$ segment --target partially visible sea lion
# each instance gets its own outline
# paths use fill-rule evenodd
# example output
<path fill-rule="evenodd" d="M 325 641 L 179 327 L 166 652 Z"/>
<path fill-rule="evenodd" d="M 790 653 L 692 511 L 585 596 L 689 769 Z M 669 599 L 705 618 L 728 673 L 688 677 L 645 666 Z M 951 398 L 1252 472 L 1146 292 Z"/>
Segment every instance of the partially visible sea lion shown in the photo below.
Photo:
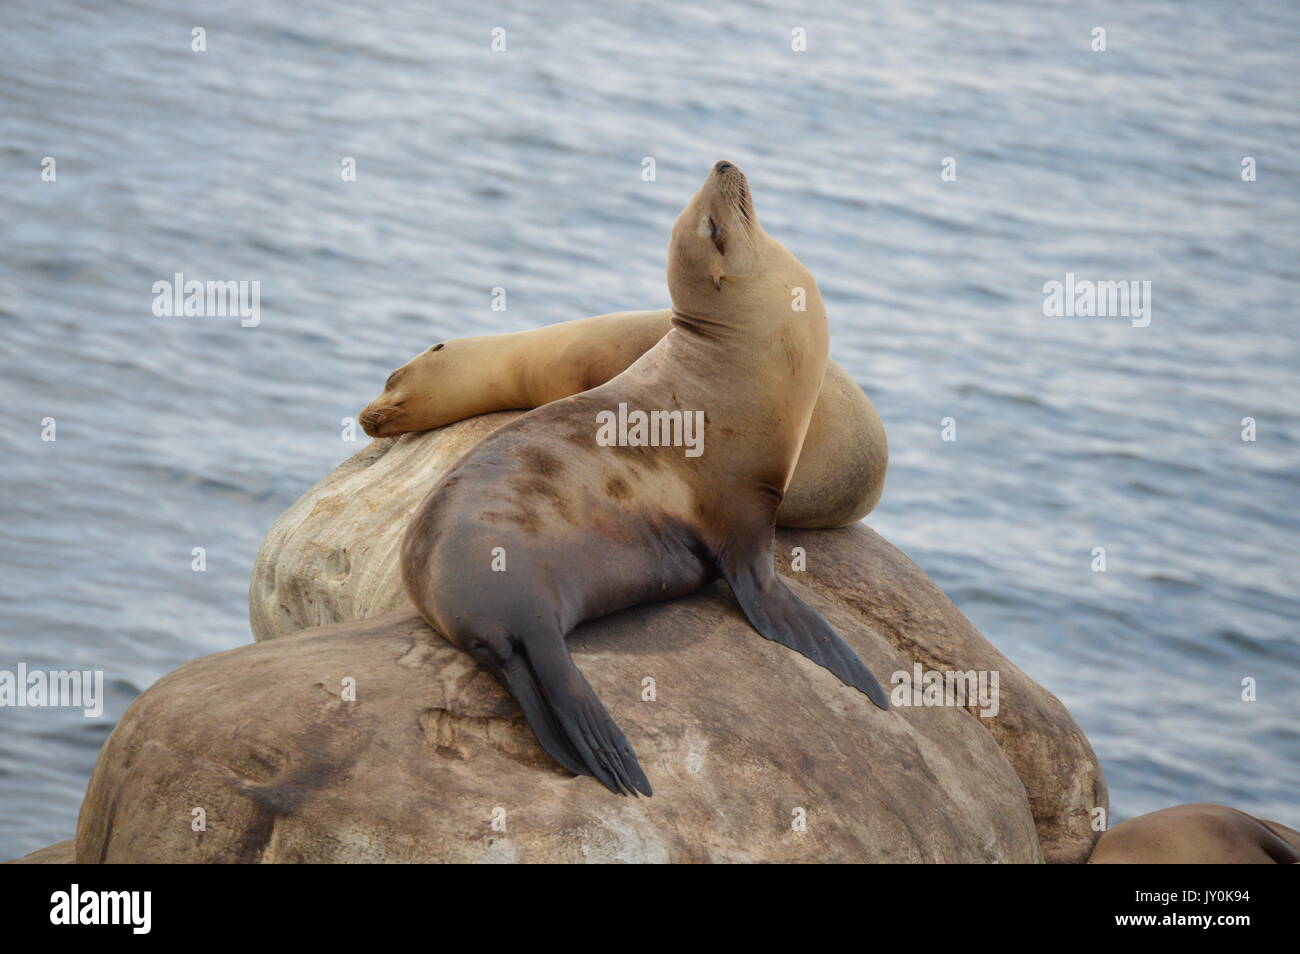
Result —
<path fill-rule="evenodd" d="M 1089 859 L 1089 864 L 1292 864 L 1300 862 L 1300 833 L 1276 822 L 1259 819 L 1238 810 L 1219 805 L 1199 803 L 1172 807 L 1130 819 L 1105 832 L 1098 841 Z"/>
<path fill-rule="evenodd" d="M 887 709 L 887 693 L 831 626 L 775 576 L 771 551 L 775 516 L 800 451 L 825 372 L 828 346 L 827 316 L 814 279 L 792 254 L 761 230 L 744 175 L 731 163 L 719 162 L 673 226 L 667 277 L 673 304 L 672 329 L 626 370 L 601 386 L 540 406 L 491 434 L 448 470 L 419 508 L 404 537 L 401 558 L 403 582 L 417 610 L 437 630 L 494 674 L 516 699 L 539 742 L 558 762 L 577 774 L 590 774 L 616 793 L 652 793 L 632 747 L 569 656 L 564 640 L 578 623 L 634 605 L 689 594 L 721 575 L 757 632 L 803 654 Z M 603 416 L 628 410 L 687 414 L 704 422 L 703 454 L 693 457 L 682 447 L 598 441 Z M 805 310 L 791 306 L 801 288 Z"/>
<path fill-rule="evenodd" d="M 362 411 L 358 419 L 369 436 L 386 437 L 434 428 L 491 411 L 534 408 L 598 386 L 617 376 L 664 337 L 672 326 L 672 309 L 612 313 L 521 332 L 455 339 L 434 345 L 393 372 L 380 396 Z M 778 525 L 811 528 L 851 525 L 869 513 L 881 498 L 889 454 L 884 427 L 872 403 L 848 374 L 830 360 L 797 465 L 776 517 Z"/>

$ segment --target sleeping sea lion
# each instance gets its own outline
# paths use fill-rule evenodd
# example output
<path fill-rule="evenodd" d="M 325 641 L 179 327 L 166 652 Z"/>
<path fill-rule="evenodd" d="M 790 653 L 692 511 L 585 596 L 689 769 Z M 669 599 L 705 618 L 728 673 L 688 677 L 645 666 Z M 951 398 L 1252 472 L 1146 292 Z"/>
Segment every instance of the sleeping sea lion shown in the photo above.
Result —
<path fill-rule="evenodd" d="M 359 414 L 359 421 L 369 437 L 388 437 L 435 428 L 491 411 L 529 409 L 596 387 L 618 375 L 663 338 L 672 327 L 672 309 L 610 313 L 518 332 L 454 339 L 436 343 L 391 373 L 381 394 Z M 883 492 L 889 449 L 883 424 L 867 395 L 839 365 L 830 360 L 798 462 L 777 514 L 777 525 L 807 528 L 843 527 L 864 518 L 877 504 Z"/>

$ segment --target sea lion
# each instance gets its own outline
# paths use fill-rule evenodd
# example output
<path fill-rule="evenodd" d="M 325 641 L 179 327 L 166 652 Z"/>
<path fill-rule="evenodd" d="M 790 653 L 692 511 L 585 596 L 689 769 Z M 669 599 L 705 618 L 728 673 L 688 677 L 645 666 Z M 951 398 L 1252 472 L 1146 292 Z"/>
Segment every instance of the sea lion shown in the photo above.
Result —
<path fill-rule="evenodd" d="M 388 437 L 435 428 L 490 411 L 534 408 L 603 384 L 622 372 L 665 336 L 672 326 L 672 309 L 612 313 L 519 332 L 440 341 L 390 374 L 382 394 L 361 411 L 359 422 L 370 437 Z M 777 525 L 807 528 L 839 527 L 855 523 L 872 511 L 882 495 L 889 453 L 884 428 L 870 399 L 845 371 L 830 360 L 796 468 L 777 513 Z"/>
<path fill-rule="evenodd" d="M 1172 807 L 1130 819 L 1105 832 L 1098 841 L 1089 859 L 1088 864 L 1292 864 L 1300 862 L 1300 833 L 1276 822 L 1259 819 L 1238 810 L 1219 805 L 1199 803 Z"/>
<path fill-rule="evenodd" d="M 418 612 L 437 630 L 494 674 L 516 699 L 542 747 L 569 771 L 592 775 L 613 792 L 651 794 L 651 786 L 627 740 L 569 656 L 564 640 L 579 622 L 645 602 L 687 595 L 721 575 L 757 632 L 813 659 L 884 710 L 888 696 L 865 666 L 824 619 L 775 576 L 771 552 L 775 515 L 796 462 L 825 372 L 828 344 L 827 317 L 814 279 L 793 255 L 760 228 L 745 176 L 731 163 L 719 162 L 672 227 L 667 277 L 673 305 L 672 329 L 626 370 L 598 387 L 545 404 L 491 434 L 449 469 L 420 506 L 404 537 L 400 561 L 405 588 Z M 703 453 L 692 457 L 686 448 L 598 440 L 612 413 L 623 419 L 628 409 L 694 415 L 704 422 Z M 794 310 L 791 297 L 801 288 L 806 310 Z"/>

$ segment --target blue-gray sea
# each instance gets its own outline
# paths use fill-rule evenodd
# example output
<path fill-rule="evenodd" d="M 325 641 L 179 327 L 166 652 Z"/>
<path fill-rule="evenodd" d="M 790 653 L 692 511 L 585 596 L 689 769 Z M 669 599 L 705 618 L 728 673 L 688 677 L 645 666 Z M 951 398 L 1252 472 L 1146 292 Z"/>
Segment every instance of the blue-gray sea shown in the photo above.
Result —
<path fill-rule="evenodd" d="M 340 423 L 376 395 L 388 371 L 437 340 L 666 304 L 665 249 L 672 220 L 718 158 L 746 170 L 764 226 L 809 265 L 830 308 L 833 355 L 871 394 L 888 428 L 893 459 L 883 502 L 867 521 L 919 563 L 996 646 L 1066 704 L 1102 758 L 1115 820 L 1178 803 L 1211 800 L 1300 827 L 1300 427 L 1297 423 L 1300 273 L 1300 6 L 1282 2 L 642 3 L 165 3 L 160 0 L 0 3 L 0 579 L 0 668 L 103 669 L 109 698 L 100 720 L 66 709 L 0 708 L 0 859 L 70 837 L 97 752 L 130 699 L 186 659 L 248 643 L 247 580 L 257 545 L 275 518 L 326 471 L 363 445 L 342 440 Z M 1151 281 L 1151 320 L 1045 317 L 1043 285 L 1066 277 Z M 187 279 L 261 282 L 260 319 L 155 317 L 153 284 L 181 272 Z M 193 548 L 205 548 L 207 572 L 192 571 Z M 507 310 L 491 310 L 496 286 L 507 288 Z"/>

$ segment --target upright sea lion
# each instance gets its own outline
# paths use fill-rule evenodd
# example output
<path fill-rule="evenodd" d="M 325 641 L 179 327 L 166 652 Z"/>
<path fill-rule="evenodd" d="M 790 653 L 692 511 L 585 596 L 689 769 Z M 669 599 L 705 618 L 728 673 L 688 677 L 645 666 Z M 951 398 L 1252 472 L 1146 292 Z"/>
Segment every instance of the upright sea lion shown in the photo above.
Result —
<path fill-rule="evenodd" d="M 666 335 L 672 326 L 671 309 L 612 313 L 521 332 L 455 339 L 434 345 L 391 373 L 382 394 L 363 410 L 358 419 L 369 436 L 386 437 L 434 428 L 491 411 L 533 408 L 596 387 L 621 373 Z M 881 497 L 889 455 L 884 428 L 872 403 L 848 374 L 830 360 L 798 462 L 776 517 L 778 525 L 809 528 L 843 526 L 856 522 L 869 513 Z"/>
<path fill-rule="evenodd" d="M 759 633 L 805 655 L 886 709 L 887 695 L 866 667 L 820 615 L 794 595 L 775 574 L 771 553 L 775 515 L 794 468 L 825 373 L 828 344 L 827 318 L 815 281 L 795 257 L 763 231 L 754 212 L 747 181 L 736 166 L 720 161 L 673 225 L 667 277 L 673 305 L 672 329 L 625 371 L 596 388 L 543 405 L 493 433 L 448 470 L 419 508 L 402 543 L 403 582 L 417 610 L 432 626 L 494 673 L 516 700 L 542 746 L 569 771 L 593 775 L 615 793 L 652 791 L 631 747 L 568 654 L 564 640 L 578 623 L 634 605 L 689 594 L 719 576 L 727 580 L 747 618 Z M 622 421 L 630 410 L 702 418 L 705 441 L 697 457 L 681 446 L 646 446 L 631 440 L 597 442 L 612 413 Z"/>
<path fill-rule="evenodd" d="M 1235 809 L 1215 804 L 1199 803 L 1172 807 L 1130 819 L 1105 832 L 1094 847 L 1088 864 L 1300 864 L 1300 832 L 1276 822 L 1260 819 Z"/>

